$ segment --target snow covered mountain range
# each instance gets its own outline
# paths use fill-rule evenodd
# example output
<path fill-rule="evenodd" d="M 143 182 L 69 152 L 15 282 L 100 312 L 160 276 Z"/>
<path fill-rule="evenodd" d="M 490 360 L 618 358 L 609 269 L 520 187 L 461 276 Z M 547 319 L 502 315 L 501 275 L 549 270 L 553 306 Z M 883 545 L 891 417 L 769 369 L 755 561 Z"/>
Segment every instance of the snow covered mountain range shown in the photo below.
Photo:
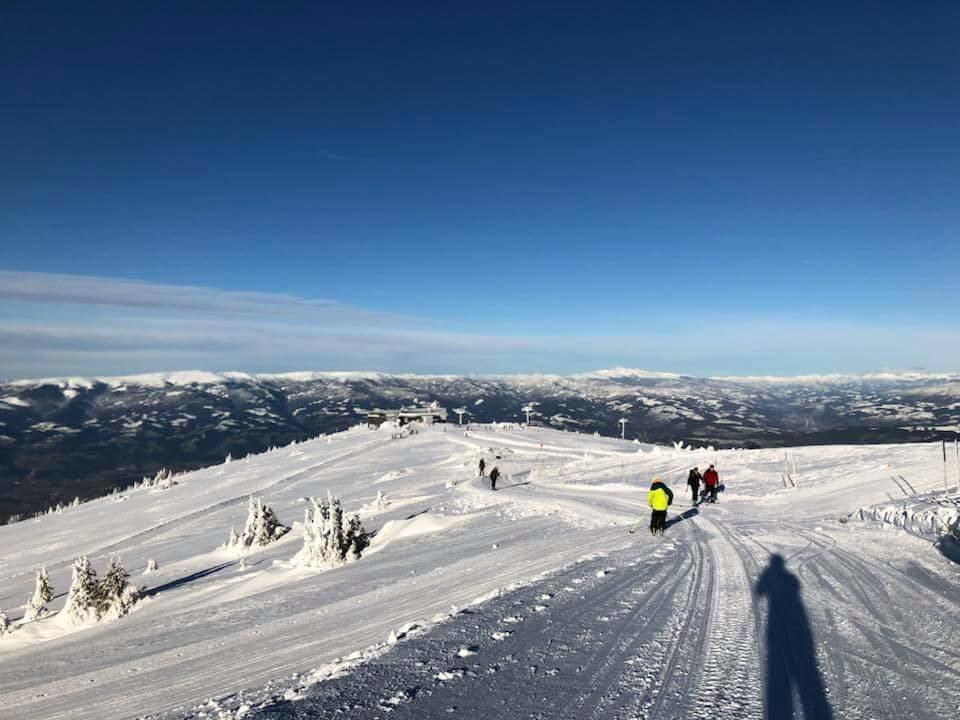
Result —
<path fill-rule="evenodd" d="M 0 518 L 43 510 L 56 503 L 101 495 L 165 468 L 185 470 L 317 435 L 343 429 L 357 423 L 370 408 L 436 402 L 449 409 L 467 408 L 467 419 L 479 422 L 520 420 L 525 405 L 533 404 L 532 422 L 554 428 L 619 436 L 621 417 L 627 420 L 626 435 L 652 442 L 676 441 L 723 447 L 763 447 L 841 442 L 895 442 L 953 438 L 960 421 L 960 374 L 895 374 L 701 378 L 620 368 L 570 376 L 540 375 L 485 376 L 403 375 L 368 372 L 309 372 L 263 375 L 236 373 L 181 372 L 123 377 L 26 380 L 0 384 Z"/>

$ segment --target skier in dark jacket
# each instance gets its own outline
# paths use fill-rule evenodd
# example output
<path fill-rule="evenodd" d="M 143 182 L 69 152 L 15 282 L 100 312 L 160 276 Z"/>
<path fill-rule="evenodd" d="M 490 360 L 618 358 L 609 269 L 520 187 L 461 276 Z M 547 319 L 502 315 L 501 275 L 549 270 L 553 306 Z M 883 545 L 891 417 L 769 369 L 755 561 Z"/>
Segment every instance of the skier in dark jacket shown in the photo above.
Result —
<path fill-rule="evenodd" d="M 485 475 L 485 461 L 482 457 L 479 462 L 479 473 L 480 477 L 484 477 Z"/>
<path fill-rule="evenodd" d="M 698 467 L 694 467 L 690 472 L 688 476 L 687 484 L 690 488 L 692 493 L 692 500 L 693 504 L 697 504 L 699 495 L 700 483 L 703 478 L 698 469 Z"/>
<path fill-rule="evenodd" d="M 491 489 L 495 491 L 496 489 L 496 483 L 499 477 L 500 473 L 497 467 L 494 467 L 490 473 Z"/>
<path fill-rule="evenodd" d="M 666 524 L 667 509 L 673 500 L 673 494 L 670 488 L 665 485 L 659 478 L 654 478 L 648 493 L 648 505 L 652 508 L 650 528 L 652 534 L 660 533 L 661 535 L 665 532 Z"/>

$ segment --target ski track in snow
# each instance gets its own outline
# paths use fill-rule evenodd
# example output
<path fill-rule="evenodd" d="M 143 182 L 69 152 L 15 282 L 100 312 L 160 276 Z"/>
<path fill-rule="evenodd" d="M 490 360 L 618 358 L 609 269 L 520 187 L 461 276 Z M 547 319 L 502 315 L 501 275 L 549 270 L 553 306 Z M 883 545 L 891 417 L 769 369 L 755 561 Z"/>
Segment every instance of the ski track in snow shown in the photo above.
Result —
<path fill-rule="evenodd" d="M 271 720 L 341 717 L 362 719 L 483 715 L 507 719 L 724 718 L 764 718 L 766 611 L 751 589 L 768 553 L 750 536 L 775 528 L 753 525 L 741 531 L 720 508 L 709 508 L 697 516 L 701 523 L 681 523 L 674 534 L 647 545 L 627 549 L 557 574 L 542 582 L 461 612 L 451 620 L 342 677 L 317 685 L 300 700 L 281 699 L 244 717 Z M 904 585 L 899 573 L 875 559 L 856 559 L 826 536 L 793 527 L 786 546 L 794 551 L 792 566 L 806 581 L 813 563 L 823 564 L 852 585 L 842 604 L 812 576 L 803 594 L 819 641 L 817 658 L 834 718 L 939 718 L 950 716 L 960 697 L 960 655 L 921 622 L 904 622 L 907 607 L 915 618 L 956 607 L 957 595 L 931 599 L 925 585 L 907 583 L 907 605 L 899 605 L 884 589 L 886 581 Z M 836 619 L 866 613 L 872 628 L 857 620 L 838 628 Z M 552 596 L 545 612 L 530 612 L 547 595 Z M 457 648 L 473 648 L 469 658 L 459 658 Z M 405 699 L 400 705 L 389 702 L 399 694 Z M 858 640 L 862 634 L 870 641 L 867 649 Z"/>
<path fill-rule="evenodd" d="M 218 468 L 219 499 L 202 483 L 212 472 L 163 493 L 164 515 L 135 533 L 136 519 L 118 516 L 102 541 L 96 527 L 76 524 L 77 542 L 97 555 L 166 552 L 156 581 L 162 590 L 129 617 L 30 645 L 0 646 L 0 718 L 20 720 L 154 718 L 418 718 L 481 713 L 505 720 L 788 717 L 769 679 L 794 673 L 803 699 L 823 702 L 837 720 L 954 718 L 960 708 L 960 571 L 924 541 L 904 533 L 840 525 L 822 511 L 849 512 L 848 498 L 883 500 L 883 486 L 870 484 L 897 462 L 914 484 L 930 490 L 941 478 L 920 447 L 802 449 L 806 467 L 797 490 L 781 491 L 777 474 L 783 451 L 681 453 L 666 449 L 641 452 L 619 441 L 543 430 L 450 432 L 433 429 L 403 440 L 370 441 L 364 433 L 297 446 L 312 464 L 290 454 Z M 298 495 L 332 487 L 345 495 L 349 508 L 367 505 L 383 486 L 397 505 L 376 515 L 375 529 L 388 519 L 399 523 L 357 563 L 316 574 L 272 563 L 291 557 L 298 545 L 293 535 L 248 558 L 252 569 L 238 573 L 231 558 L 211 552 L 252 488 L 289 514 Z M 41 529 L 70 527 L 87 513 L 101 518 L 150 499 L 143 494 L 119 507 L 90 505 L 31 525 L 5 527 L 59 575 L 58 592 L 75 547 L 58 542 L 45 549 Z M 656 475 L 673 484 L 677 496 L 665 538 L 624 532 L 646 513 L 644 489 L 633 480 Z M 774 598 L 754 592 L 777 552 L 799 584 L 799 600 L 775 636 Z M 688 506 L 679 471 L 719 459 L 729 488 L 717 505 Z M 503 488 L 492 494 L 474 474 L 479 450 L 502 450 Z M 27 598 L 31 576 L 12 555 L 3 598 Z M 310 681 L 311 668 L 344 659 L 319 682 Z M 424 534 L 403 535 L 426 519 Z"/>

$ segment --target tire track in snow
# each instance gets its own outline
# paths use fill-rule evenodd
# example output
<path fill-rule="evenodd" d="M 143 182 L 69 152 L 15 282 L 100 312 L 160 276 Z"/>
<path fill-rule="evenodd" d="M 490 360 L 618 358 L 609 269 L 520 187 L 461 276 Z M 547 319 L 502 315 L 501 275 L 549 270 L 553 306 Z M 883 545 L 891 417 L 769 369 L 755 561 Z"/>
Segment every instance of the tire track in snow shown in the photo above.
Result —
<path fill-rule="evenodd" d="M 676 638 L 675 629 L 659 621 L 671 617 L 689 596 L 697 567 L 696 552 L 671 543 L 661 546 L 639 543 L 608 558 L 588 562 L 533 586 L 495 599 L 459 615 L 421 637 L 397 645 L 389 654 L 355 670 L 352 675 L 318 684 L 303 702 L 281 703 L 249 718 L 314 718 L 336 714 L 351 718 L 397 717 L 437 717 L 452 711 L 459 715 L 481 712 L 505 719 L 534 718 L 554 720 L 588 716 L 599 697 L 633 678 L 624 671 L 639 654 L 651 667 L 664 644 Z M 664 678 L 655 672 L 646 698 L 654 697 Z M 645 716 L 633 695 L 627 705 L 635 717 Z M 649 552 L 651 556 L 637 561 L 637 552 Z"/>
<path fill-rule="evenodd" d="M 712 586 L 712 568 L 704 562 L 703 552 L 697 541 L 685 545 L 686 556 L 683 574 L 677 578 L 664 602 L 660 603 L 655 614 L 649 621 L 661 629 L 660 633 L 649 639 L 625 672 L 624 676 L 598 706 L 593 718 L 621 718 L 626 711 L 635 718 L 680 717 L 696 676 L 695 669 L 702 657 L 707 625 L 712 610 L 708 607 L 703 614 L 696 614 L 695 608 L 706 578 L 708 599 Z"/>
<path fill-rule="evenodd" d="M 753 595 L 750 566 L 756 561 L 744 542 L 719 520 L 707 515 L 704 519 L 718 535 L 706 542 L 715 572 L 710 606 L 715 609 L 709 628 L 701 672 L 704 680 L 693 695 L 690 716 L 694 718 L 731 717 L 757 719 L 763 717 L 762 675 L 761 670 L 762 650 L 758 635 L 758 611 Z"/>

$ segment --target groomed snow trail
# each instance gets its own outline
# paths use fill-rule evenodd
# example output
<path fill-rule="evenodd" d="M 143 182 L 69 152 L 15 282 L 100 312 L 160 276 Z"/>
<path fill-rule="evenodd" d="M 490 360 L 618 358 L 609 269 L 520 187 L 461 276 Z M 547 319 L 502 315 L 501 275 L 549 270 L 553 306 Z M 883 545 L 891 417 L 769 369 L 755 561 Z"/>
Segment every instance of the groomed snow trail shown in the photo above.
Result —
<path fill-rule="evenodd" d="M 931 718 L 950 717 L 960 702 L 960 655 L 955 650 L 958 633 L 948 614 L 960 605 L 960 590 L 911 564 L 899 568 L 880 552 L 855 555 L 818 530 L 755 520 L 741 525 L 718 505 L 706 507 L 671 526 L 668 536 L 577 565 L 544 581 L 463 611 L 448 622 L 342 677 L 316 685 L 303 699 L 282 700 L 245 716 L 269 720 L 339 717 L 355 718 L 481 716 L 511 719 L 610 718 Z M 797 606 L 807 617 L 781 616 L 756 594 L 758 580 L 776 552 L 784 556 L 787 572 L 800 580 Z M 776 624 L 781 625 L 787 641 L 774 647 Z M 787 691 L 776 683 L 779 674 L 787 681 Z M 807 643 L 812 655 L 802 656 Z"/>
<path fill-rule="evenodd" d="M 759 718 L 915 719 L 955 717 L 960 706 L 960 570 L 919 537 L 835 521 L 861 504 L 883 501 L 891 467 L 925 490 L 942 481 L 924 446 L 805 448 L 798 490 L 784 491 L 777 475 L 782 451 L 686 453 L 546 430 L 455 432 L 435 428 L 410 438 L 382 443 L 361 432 L 299 446 L 298 454 L 285 452 L 198 473 L 164 494 L 137 493 L 119 506 L 110 501 L 0 532 L 24 542 L 29 555 L 61 568 L 78 546 L 120 551 L 133 569 L 158 556 L 162 570 L 146 577 L 156 594 L 128 618 L 57 636 L 54 618 L 24 626 L 0 641 L 0 717 L 21 720 L 155 718 L 349 718 L 469 716 L 558 719 Z M 267 499 L 287 521 L 302 513 L 300 496 L 333 490 L 380 532 L 361 561 L 327 572 L 300 571 L 285 564 L 298 548 L 298 531 L 248 558 L 248 570 L 217 546 L 243 515 L 242 492 L 272 487 Z M 665 537 L 626 533 L 639 517 L 646 521 L 645 486 L 657 474 L 673 484 L 677 495 Z M 684 468 L 717 460 L 728 488 L 716 505 L 689 506 L 681 474 Z M 20 557 L 8 554 L 0 601 L 28 597 L 30 578 Z M 475 473 L 480 452 L 505 473 L 496 494 Z M 389 510 L 373 510 L 378 488 L 389 493 Z M 54 583 L 65 588 L 64 570 L 57 570 Z"/>
<path fill-rule="evenodd" d="M 955 649 L 958 634 L 949 614 L 960 606 L 959 590 L 934 577 L 897 569 L 878 557 L 857 557 L 817 531 L 754 523 L 739 528 L 721 508 L 712 506 L 672 527 L 667 537 L 576 566 L 535 585 L 463 611 L 448 622 L 342 677 L 316 685 L 304 698 L 280 701 L 245 716 L 266 720 L 285 720 L 334 717 L 356 718 L 493 717 L 509 719 L 774 718 L 952 718 L 960 702 L 960 656 Z M 771 550 L 785 554 L 787 571 L 801 579 L 801 605 L 805 605 L 810 625 L 802 628 L 793 617 L 775 619 L 753 589 Z M 766 697 L 764 688 L 781 671 L 794 675 L 793 699 L 782 693 Z M 769 624 L 786 621 L 790 643 L 774 649 L 767 638 Z M 797 657 L 809 639 L 817 659 Z"/>

